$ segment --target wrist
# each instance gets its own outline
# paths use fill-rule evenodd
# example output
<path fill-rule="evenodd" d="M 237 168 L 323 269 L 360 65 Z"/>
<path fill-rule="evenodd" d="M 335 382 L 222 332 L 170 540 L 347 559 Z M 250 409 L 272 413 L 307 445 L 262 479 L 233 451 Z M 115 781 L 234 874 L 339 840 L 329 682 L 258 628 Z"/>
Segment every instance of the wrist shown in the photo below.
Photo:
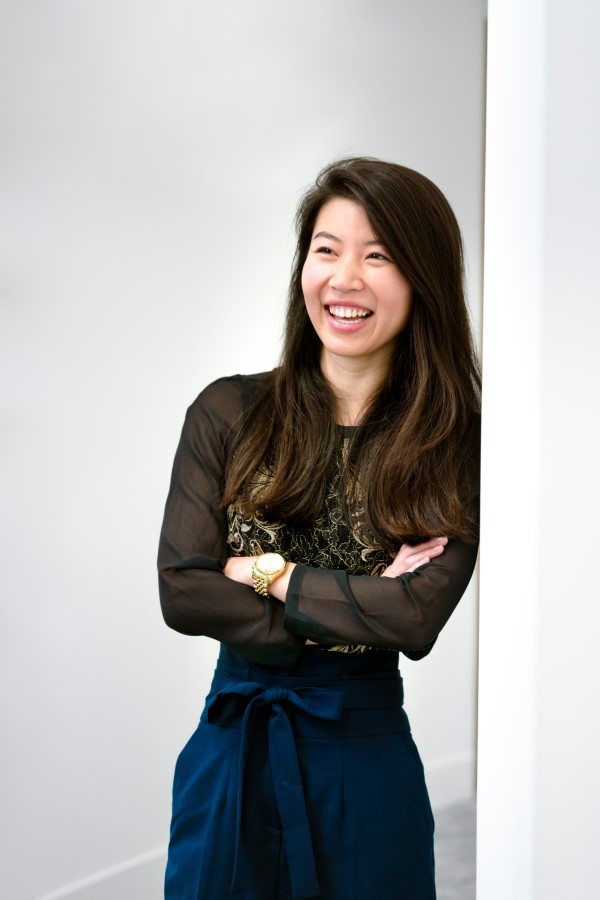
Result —
<path fill-rule="evenodd" d="M 233 556 L 228 557 L 223 568 L 223 574 L 233 580 L 250 587 L 253 588 L 252 573 L 252 567 L 257 556 Z"/>
<path fill-rule="evenodd" d="M 281 602 L 285 603 L 290 580 L 293 571 L 297 563 L 288 562 L 284 573 L 272 582 L 269 588 L 269 594 Z"/>
<path fill-rule="evenodd" d="M 265 553 L 255 558 L 251 567 L 251 577 L 254 590 L 260 595 L 265 597 L 272 593 L 271 588 L 275 581 L 283 576 L 287 569 L 288 563 L 280 553 Z"/>

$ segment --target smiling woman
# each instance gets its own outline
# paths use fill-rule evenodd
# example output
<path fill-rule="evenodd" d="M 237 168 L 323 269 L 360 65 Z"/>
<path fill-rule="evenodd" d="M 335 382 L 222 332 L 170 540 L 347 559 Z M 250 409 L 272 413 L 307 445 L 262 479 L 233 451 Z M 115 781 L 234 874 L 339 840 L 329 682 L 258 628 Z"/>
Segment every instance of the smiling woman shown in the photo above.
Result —
<path fill-rule="evenodd" d="M 180 755 L 175 774 L 172 830 L 166 881 L 166 900 L 218 900 L 234 893 L 244 899 L 385 897 L 391 900 L 434 900 L 433 819 L 420 758 L 411 736 L 398 667 L 399 651 L 416 660 L 427 655 L 470 581 L 477 553 L 479 375 L 463 296 L 461 239 L 456 220 L 442 193 L 424 176 L 395 164 L 360 158 L 341 161 L 325 169 L 302 201 L 297 217 L 298 243 L 291 283 L 282 365 L 272 373 L 224 378 L 207 387 L 188 411 L 167 500 L 159 557 L 162 609 L 167 624 L 187 634 L 205 634 L 222 642 L 219 662 L 200 725 Z"/>
<path fill-rule="evenodd" d="M 409 283 L 389 256 L 383 244 L 374 235 L 365 211 L 358 203 L 346 198 L 333 198 L 320 208 L 314 228 L 315 232 L 302 271 L 302 288 L 308 314 L 322 345 L 321 365 L 324 373 L 334 388 L 341 390 L 343 380 L 351 372 L 370 370 L 370 380 L 375 388 L 388 370 L 397 337 L 407 324 L 412 306 L 412 290 Z M 361 409 L 348 411 L 349 421 L 340 423 L 353 425 L 358 421 Z"/>

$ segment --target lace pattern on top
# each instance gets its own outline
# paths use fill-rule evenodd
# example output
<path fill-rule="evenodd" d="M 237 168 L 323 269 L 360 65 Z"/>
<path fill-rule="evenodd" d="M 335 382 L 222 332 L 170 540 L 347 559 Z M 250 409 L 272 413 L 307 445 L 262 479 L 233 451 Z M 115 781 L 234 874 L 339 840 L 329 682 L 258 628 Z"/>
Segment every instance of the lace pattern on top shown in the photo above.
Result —
<path fill-rule="evenodd" d="M 370 545 L 361 536 L 362 509 L 358 508 L 354 514 L 350 524 L 345 520 L 340 492 L 341 477 L 347 454 L 349 438 L 343 437 L 335 461 L 324 504 L 316 520 L 306 528 L 295 528 L 279 523 L 266 522 L 257 517 L 245 518 L 236 504 L 230 505 L 227 512 L 228 522 L 228 533 L 227 542 L 232 555 L 258 555 L 268 552 L 276 552 L 293 561 L 318 568 L 346 570 L 351 575 L 379 575 L 391 562 L 391 555 L 382 548 Z M 357 644 L 321 647 L 327 650 L 350 653 L 364 652 L 370 649 L 379 649 Z M 268 473 L 258 473 L 255 481 L 257 492 L 268 477 Z"/>

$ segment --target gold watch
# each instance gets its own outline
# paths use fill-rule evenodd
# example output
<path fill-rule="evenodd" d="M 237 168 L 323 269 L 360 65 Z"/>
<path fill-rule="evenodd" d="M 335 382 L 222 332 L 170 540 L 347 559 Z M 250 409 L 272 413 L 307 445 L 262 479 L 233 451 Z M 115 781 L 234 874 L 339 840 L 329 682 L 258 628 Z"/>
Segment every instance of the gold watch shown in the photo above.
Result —
<path fill-rule="evenodd" d="M 252 579 L 255 591 L 262 596 L 269 596 L 268 587 L 275 579 L 284 573 L 288 562 L 279 553 L 265 553 L 257 558 L 252 567 Z"/>

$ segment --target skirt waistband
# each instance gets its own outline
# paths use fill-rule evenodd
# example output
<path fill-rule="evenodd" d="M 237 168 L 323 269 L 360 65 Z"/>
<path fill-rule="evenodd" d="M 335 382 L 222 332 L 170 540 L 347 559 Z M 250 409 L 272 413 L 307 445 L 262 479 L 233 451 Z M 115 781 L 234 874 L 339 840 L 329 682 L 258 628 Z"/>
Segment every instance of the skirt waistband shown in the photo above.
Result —
<path fill-rule="evenodd" d="M 221 645 L 219 663 L 223 663 L 238 670 L 240 677 L 255 680 L 288 678 L 292 680 L 303 679 L 333 680 L 337 681 L 356 678 L 371 679 L 398 677 L 399 653 L 387 650 L 376 650 L 361 654 L 326 653 L 317 648 L 306 647 L 303 651 L 294 667 L 290 668 L 252 663 L 245 659 L 225 645 Z"/>

